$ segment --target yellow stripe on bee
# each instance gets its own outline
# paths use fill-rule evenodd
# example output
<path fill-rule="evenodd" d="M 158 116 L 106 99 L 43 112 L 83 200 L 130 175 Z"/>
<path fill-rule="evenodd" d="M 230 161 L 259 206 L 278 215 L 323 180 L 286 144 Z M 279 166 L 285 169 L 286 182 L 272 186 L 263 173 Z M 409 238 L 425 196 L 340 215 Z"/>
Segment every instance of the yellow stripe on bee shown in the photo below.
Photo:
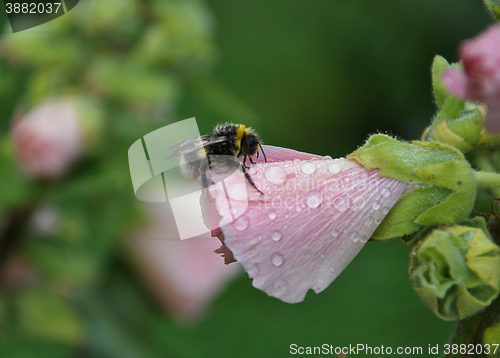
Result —
<path fill-rule="evenodd" d="M 241 141 L 245 133 L 245 130 L 246 126 L 244 125 L 238 125 L 238 127 L 236 133 L 236 139 L 235 143 L 238 149 L 238 153 L 241 147 Z"/>

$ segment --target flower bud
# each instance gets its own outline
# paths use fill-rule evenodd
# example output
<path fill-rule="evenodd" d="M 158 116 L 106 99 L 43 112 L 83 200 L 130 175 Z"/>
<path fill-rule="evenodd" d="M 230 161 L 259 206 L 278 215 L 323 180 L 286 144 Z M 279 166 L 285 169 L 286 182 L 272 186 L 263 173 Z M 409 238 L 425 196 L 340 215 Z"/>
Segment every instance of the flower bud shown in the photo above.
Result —
<path fill-rule="evenodd" d="M 91 143 L 98 137 L 100 118 L 96 109 L 89 103 L 72 99 L 59 99 L 46 102 L 14 122 L 12 132 L 13 143 L 19 164 L 26 173 L 37 178 L 56 180 L 62 178 L 83 154 L 86 148 Z"/>
<path fill-rule="evenodd" d="M 475 222 L 478 227 L 458 226 L 444 226 L 433 231 L 413 250 L 409 272 L 414 284 L 414 288 L 436 315 L 445 320 L 452 320 L 461 319 L 474 314 L 486 307 L 497 297 L 500 287 L 500 249 L 482 228 L 486 228 L 484 218 L 476 218 Z"/>
<path fill-rule="evenodd" d="M 500 133 L 500 24 L 492 27 L 477 37 L 467 41 L 460 46 L 460 55 L 463 65 L 463 71 L 454 69 L 443 72 L 443 81 L 450 92 L 459 97 L 486 103 L 488 110 L 485 120 L 485 126 L 488 131 L 492 133 Z"/>

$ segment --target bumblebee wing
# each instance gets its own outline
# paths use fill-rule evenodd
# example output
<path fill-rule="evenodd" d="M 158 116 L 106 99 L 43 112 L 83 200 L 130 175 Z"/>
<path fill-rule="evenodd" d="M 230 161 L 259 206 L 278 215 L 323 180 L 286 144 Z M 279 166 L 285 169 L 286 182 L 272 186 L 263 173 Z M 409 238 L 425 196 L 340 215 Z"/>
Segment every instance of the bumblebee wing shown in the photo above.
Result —
<path fill-rule="evenodd" d="M 205 147 L 210 144 L 221 143 L 229 140 L 228 136 L 214 136 L 210 134 L 190 139 L 179 143 L 167 149 L 167 153 L 169 153 L 168 159 L 173 157 L 182 155 L 193 152 Z"/>

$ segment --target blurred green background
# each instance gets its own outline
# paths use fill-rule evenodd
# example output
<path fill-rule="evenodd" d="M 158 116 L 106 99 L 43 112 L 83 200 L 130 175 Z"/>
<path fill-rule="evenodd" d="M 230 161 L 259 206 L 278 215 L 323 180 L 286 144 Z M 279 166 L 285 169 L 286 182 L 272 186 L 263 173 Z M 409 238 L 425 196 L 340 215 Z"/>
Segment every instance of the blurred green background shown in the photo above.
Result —
<path fill-rule="evenodd" d="M 417 139 L 434 114 L 429 67 L 436 53 L 456 62 L 458 43 L 481 32 L 490 21 L 480 0 L 321 1 L 265 1 L 84 0 L 68 14 L 36 29 L 12 34 L 2 14 L 4 29 L 0 46 L 0 110 L 1 120 L 0 197 L 0 353 L 1 357 L 288 357 L 290 344 L 303 346 L 364 344 L 395 347 L 442 345 L 450 340 L 456 323 L 438 320 L 413 291 L 407 273 L 409 248 L 397 242 L 368 244 L 335 282 L 321 294 L 309 293 L 302 304 L 288 305 L 253 288 L 246 274 L 239 275 L 213 302 L 205 317 L 191 324 L 179 323 L 151 297 L 121 241 L 134 226 L 148 224 L 135 199 L 128 170 L 127 149 L 135 140 L 154 129 L 185 118 L 196 117 L 202 133 L 210 133 L 216 123 L 230 121 L 253 126 L 266 143 L 334 157 L 348 155 L 373 132 L 384 132 L 406 139 Z M 12 120 L 50 98 L 69 94 L 85 100 L 100 114 L 101 128 L 92 132 L 95 140 L 76 167 L 62 180 L 51 182 L 29 178 L 19 169 L 12 146 L 11 132 Z M 34 210 L 46 202 L 59 208 L 61 227 L 56 234 L 39 233 L 28 226 Z M 35 277 L 12 278 L 7 268 L 13 257 L 22 259 L 23 265 L 36 272 Z"/>

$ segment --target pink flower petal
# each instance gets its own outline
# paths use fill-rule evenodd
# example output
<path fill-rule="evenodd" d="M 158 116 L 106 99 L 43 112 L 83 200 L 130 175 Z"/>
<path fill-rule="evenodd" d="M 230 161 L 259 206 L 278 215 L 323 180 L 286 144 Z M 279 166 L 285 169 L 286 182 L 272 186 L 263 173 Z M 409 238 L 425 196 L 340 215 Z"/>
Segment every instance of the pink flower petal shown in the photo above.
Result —
<path fill-rule="evenodd" d="M 443 81 L 445 85 L 450 92 L 456 96 L 461 98 L 465 98 L 467 94 L 467 90 L 468 80 L 467 76 L 463 70 L 455 69 L 450 69 L 445 71 L 444 71 L 442 75 Z"/>
<path fill-rule="evenodd" d="M 285 148 L 267 145 L 262 145 L 263 149 L 267 159 L 268 163 L 285 161 L 297 159 L 302 160 L 308 160 L 314 158 L 318 159 L 322 158 L 321 156 Z M 262 153 L 259 153 L 259 158 L 254 157 L 254 162 L 263 163 L 265 162 Z"/>
<path fill-rule="evenodd" d="M 308 160 L 298 160 L 254 165 L 248 170 L 257 187 L 264 195 L 260 194 L 246 182 L 247 195 L 236 194 L 232 187 L 235 179 L 225 180 L 225 189 L 221 182 L 208 188 L 212 200 L 201 202 L 209 205 L 204 210 L 216 210 L 222 219 L 221 228 L 224 243 L 253 280 L 253 285 L 270 295 L 289 303 L 295 303 L 303 300 L 308 290 L 312 289 L 317 293 L 325 289 L 342 271 L 360 250 L 401 195 L 408 189 L 408 185 L 399 181 L 378 176 L 378 171 L 369 172 L 355 161 L 344 159 L 314 159 Z M 248 204 L 239 202 L 248 200 Z M 238 210 L 245 207 L 243 212 Z"/>

